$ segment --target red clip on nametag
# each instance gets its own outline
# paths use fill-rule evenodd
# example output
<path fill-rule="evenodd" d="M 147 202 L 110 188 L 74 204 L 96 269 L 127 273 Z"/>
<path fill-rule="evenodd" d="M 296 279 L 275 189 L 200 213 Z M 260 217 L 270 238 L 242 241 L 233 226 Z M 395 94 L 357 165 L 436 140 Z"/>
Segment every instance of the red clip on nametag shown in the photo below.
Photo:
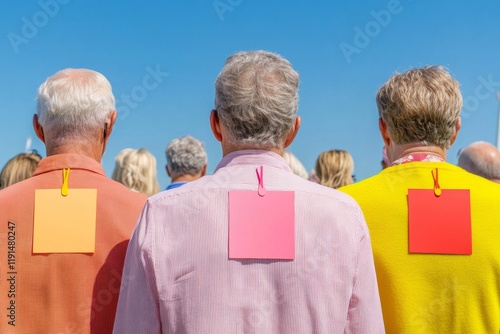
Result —
<path fill-rule="evenodd" d="M 470 191 L 467 189 L 441 189 L 438 180 L 438 169 L 432 172 L 434 183 L 434 189 L 408 189 L 409 237 L 409 252 L 414 253 L 437 254 L 451 254 L 468 255 L 472 254 L 471 218 L 470 205 Z"/>
<path fill-rule="evenodd" d="M 229 259 L 286 259 L 293 260 L 295 253 L 294 228 L 294 191 L 266 191 L 264 184 L 263 166 L 257 172 L 258 187 L 257 191 L 229 191 Z"/>

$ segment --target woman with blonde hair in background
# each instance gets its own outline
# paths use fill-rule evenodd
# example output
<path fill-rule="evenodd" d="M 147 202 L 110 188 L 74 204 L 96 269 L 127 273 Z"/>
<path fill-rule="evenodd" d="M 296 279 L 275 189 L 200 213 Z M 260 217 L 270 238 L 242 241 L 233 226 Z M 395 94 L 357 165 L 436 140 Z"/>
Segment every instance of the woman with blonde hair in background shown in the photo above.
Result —
<path fill-rule="evenodd" d="M 308 173 L 304 166 L 301 162 L 295 155 L 288 151 L 284 151 L 283 156 L 283 157 L 287 162 L 291 169 L 292 169 L 293 173 L 305 179 L 308 179 Z"/>
<path fill-rule="evenodd" d="M 336 189 L 354 182 L 353 169 L 354 171 L 354 162 L 352 157 L 348 151 L 342 150 L 330 150 L 322 153 L 318 156 L 315 167 L 315 172 L 320 184 L 329 187 Z"/>
<path fill-rule="evenodd" d="M 0 174 L 0 189 L 2 189 L 31 177 L 33 174 L 39 162 L 42 158 L 35 149 L 31 153 L 22 153 L 15 156 L 6 163 L 2 170 Z"/>
<path fill-rule="evenodd" d="M 160 191 L 159 183 L 157 179 L 156 159 L 150 152 L 143 148 L 139 149 L 125 148 L 115 158 L 115 167 L 113 172 L 112 179 L 121 183 L 130 189 L 134 191 L 142 193 L 148 196 L 152 196 Z"/>

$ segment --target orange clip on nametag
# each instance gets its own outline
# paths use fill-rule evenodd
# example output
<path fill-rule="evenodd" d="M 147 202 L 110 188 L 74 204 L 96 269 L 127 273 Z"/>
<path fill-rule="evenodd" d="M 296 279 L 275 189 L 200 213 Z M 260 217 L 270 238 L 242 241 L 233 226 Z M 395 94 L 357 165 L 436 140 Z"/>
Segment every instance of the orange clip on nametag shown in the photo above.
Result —
<path fill-rule="evenodd" d="M 267 191 L 264 186 L 263 167 L 260 167 L 260 174 L 257 168 L 257 176 L 259 183 L 257 191 L 229 191 L 229 259 L 284 259 L 293 260 L 295 253 L 294 222 L 295 215 L 294 210 L 294 191 Z"/>
<path fill-rule="evenodd" d="M 35 189 L 34 229 L 33 234 L 33 253 L 93 253 L 95 249 L 96 217 L 97 197 L 97 189 L 69 189 L 69 169 L 63 171 L 63 185 L 61 189 Z"/>
<path fill-rule="evenodd" d="M 438 172 L 436 167 L 436 172 L 432 171 L 434 179 L 434 189 L 408 189 L 408 198 L 409 236 L 409 252 L 414 253 L 437 254 L 451 254 L 468 255 L 472 254 L 471 216 L 470 205 L 470 191 L 467 189 L 441 189 L 438 182 Z"/>

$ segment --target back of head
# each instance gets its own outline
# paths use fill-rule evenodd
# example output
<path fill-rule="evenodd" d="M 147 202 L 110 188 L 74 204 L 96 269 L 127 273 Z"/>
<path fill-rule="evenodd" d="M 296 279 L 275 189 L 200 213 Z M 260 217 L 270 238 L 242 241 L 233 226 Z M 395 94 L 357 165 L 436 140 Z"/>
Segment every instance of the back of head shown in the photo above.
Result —
<path fill-rule="evenodd" d="M 380 117 L 387 125 L 389 133 L 393 141 L 398 145 L 414 143 L 437 146 L 443 149 L 449 149 L 462 106 L 462 98 L 458 82 L 452 78 L 444 68 L 437 66 L 430 66 L 422 68 L 409 70 L 401 74 L 397 74 L 392 77 L 379 89 L 376 99 Z"/>
<path fill-rule="evenodd" d="M 487 179 L 497 181 L 495 182 L 500 182 L 500 153 L 496 147 L 486 142 L 478 141 L 480 142 L 475 142 L 469 145 L 460 151 L 458 162 L 458 165 L 471 173 L 478 175 Z"/>
<path fill-rule="evenodd" d="M 106 120 L 111 111 L 115 110 L 115 101 L 110 83 L 102 74 L 88 69 L 65 69 L 48 78 L 39 88 L 37 98 L 37 108 L 38 122 L 42 127 L 47 138 L 52 141 L 51 145 L 56 146 L 70 142 L 79 142 L 90 139 L 97 139 L 98 131 L 102 131 Z"/>
<path fill-rule="evenodd" d="M 0 174 L 0 189 L 2 189 L 31 177 L 33 174 L 39 161 L 43 158 L 36 152 L 30 153 L 22 153 L 17 155 L 8 161 L 3 168 Z"/>
<path fill-rule="evenodd" d="M 194 175 L 199 174 L 207 163 L 207 155 L 203 143 L 197 139 L 191 136 L 184 136 L 184 137 L 173 139 L 168 145 L 166 151 L 167 166 L 170 172 L 171 176 Z"/>
<path fill-rule="evenodd" d="M 353 179 L 352 175 L 354 168 L 354 162 L 349 152 L 342 150 L 330 150 L 320 154 L 317 159 L 315 168 L 315 172 L 320 184 L 336 189 L 338 188 L 352 183 Z"/>
<path fill-rule="evenodd" d="M 218 117 L 227 130 L 229 141 L 241 148 L 283 148 L 283 144 L 288 133 L 292 127 L 298 107 L 298 90 L 299 76 L 287 60 L 276 54 L 264 51 L 253 51 L 236 53 L 228 58 L 224 67 L 216 80 L 216 89 L 215 106 Z"/>
<path fill-rule="evenodd" d="M 156 160 L 154 156 L 148 151 L 142 148 L 137 150 L 129 148 L 126 148 L 119 153 L 115 158 L 115 168 L 113 172 L 112 179 L 121 183 L 130 189 L 144 194 L 148 196 L 151 196 L 159 192 L 159 184 L 157 179 Z"/>

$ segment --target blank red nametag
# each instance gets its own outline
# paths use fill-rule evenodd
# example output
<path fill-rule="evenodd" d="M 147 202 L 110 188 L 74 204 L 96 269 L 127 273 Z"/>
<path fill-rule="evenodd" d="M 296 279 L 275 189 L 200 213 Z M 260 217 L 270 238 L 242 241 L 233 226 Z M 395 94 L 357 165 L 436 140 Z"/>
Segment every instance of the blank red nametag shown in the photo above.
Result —
<path fill-rule="evenodd" d="M 440 196 L 436 196 L 433 189 L 408 189 L 408 196 L 409 228 L 409 253 L 415 253 L 438 254 L 455 254 L 468 255 L 472 254 L 471 218 L 470 205 L 470 191 L 459 189 L 443 189 Z"/>
<path fill-rule="evenodd" d="M 288 191 L 268 191 L 261 197 L 257 191 L 229 191 L 229 259 L 294 259 L 295 252 L 294 229 L 294 192 Z"/>

